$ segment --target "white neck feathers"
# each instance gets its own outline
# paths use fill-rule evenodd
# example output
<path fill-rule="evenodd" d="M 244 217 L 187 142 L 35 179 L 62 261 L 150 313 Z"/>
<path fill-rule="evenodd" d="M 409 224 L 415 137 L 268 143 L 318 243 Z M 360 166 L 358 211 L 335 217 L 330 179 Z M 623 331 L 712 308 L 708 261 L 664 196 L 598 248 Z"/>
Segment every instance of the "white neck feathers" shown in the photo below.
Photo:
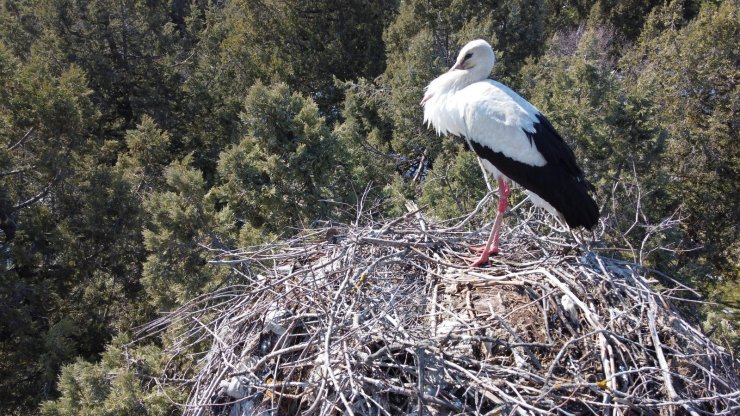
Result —
<path fill-rule="evenodd" d="M 462 120 L 462 115 L 457 113 L 460 108 L 455 102 L 455 93 L 456 93 L 474 82 L 478 81 L 470 71 L 453 70 L 445 73 L 432 81 L 426 88 L 423 102 L 424 106 L 424 123 L 432 126 L 439 135 L 449 133 L 459 135 L 464 135 Z"/>

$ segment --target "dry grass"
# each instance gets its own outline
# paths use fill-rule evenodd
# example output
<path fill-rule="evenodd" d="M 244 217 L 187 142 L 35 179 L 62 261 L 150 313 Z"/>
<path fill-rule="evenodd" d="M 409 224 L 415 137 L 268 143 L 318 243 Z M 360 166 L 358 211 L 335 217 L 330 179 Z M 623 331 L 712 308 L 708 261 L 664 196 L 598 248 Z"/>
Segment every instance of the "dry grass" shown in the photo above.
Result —
<path fill-rule="evenodd" d="M 140 329 L 138 342 L 168 330 L 177 340 L 167 348 L 173 360 L 157 384 L 186 387 L 191 393 L 183 408 L 186 415 L 319 414 L 379 415 L 414 414 L 614 414 L 738 414 L 740 410 L 740 382 L 735 359 L 674 312 L 677 291 L 658 292 L 641 266 L 598 255 L 586 246 L 574 244 L 572 235 L 555 231 L 545 236 L 531 229 L 531 218 L 520 222 L 503 237 L 503 254 L 494 257 L 489 267 L 470 269 L 466 244 L 479 244 L 488 230 L 464 231 L 470 218 L 445 229 L 415 211 L 394 220 L 377 222 L 364 219 L 365 225 L 336 225 L 311 231 L 289 241 L 233 252 L 214 253 L 214 263 L 231 268 L 244 282 L 203 296 Z M 198 366 L 184 370 L 177 364 L 187 354 Z"/>

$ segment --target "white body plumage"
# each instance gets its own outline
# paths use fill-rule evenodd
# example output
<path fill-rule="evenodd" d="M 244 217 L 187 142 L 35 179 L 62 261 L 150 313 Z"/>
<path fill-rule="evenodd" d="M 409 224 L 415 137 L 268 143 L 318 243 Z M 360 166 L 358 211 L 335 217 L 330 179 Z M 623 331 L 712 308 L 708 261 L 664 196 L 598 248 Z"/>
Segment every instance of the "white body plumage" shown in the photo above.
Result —
<path fill-rule="evenodd" d="M 548 163 L 525 132 L 533 133 L 539 110 L 505 85 L 490 79 L 466 85 L 457 72 L 450 71 L 433 80 L 426 89 L 425 97 L 429 97 L 424 103 L 424 122 L 433 127 L 438 134 L 452 134 L 481 143 L 495 152 L 499 152 L 512 159 L 533 166 L 543 166 Z M 532 191 L 526 190 L 533 204 L 542 207 L 555 216 L 560 216 L 559 212 L 550 204 Z M 490 162 L 482 157 L 483 166 L 497 178 L 509 179 Z"/>

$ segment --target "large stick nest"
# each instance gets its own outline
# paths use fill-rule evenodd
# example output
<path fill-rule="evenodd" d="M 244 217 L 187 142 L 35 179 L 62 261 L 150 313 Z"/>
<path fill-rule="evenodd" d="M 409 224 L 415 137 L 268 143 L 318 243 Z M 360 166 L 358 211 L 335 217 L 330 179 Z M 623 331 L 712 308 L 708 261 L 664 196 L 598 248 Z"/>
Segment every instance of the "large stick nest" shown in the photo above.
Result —
<path fill-rule="evenodd" d="M 735 359 L 687 322 L 672 307 L 677 291 L 656 291 L 648 271 L 637 265 L 596 254 L 557 232 L 544 237 L 521 225 L 507 232 L 501 254 L 492 258 L 490 267 L 470 269 L 467 244 L 480 244 L 486 231 L 463 232 L 464 222 L 444 229 L 416 212 L 394 220 L 366 225 L 330 225 L 286 242 L 219 254 L 212 262 L 231 269 L 243 282 L 200 297 L 141 329 L 138 342 L 166 330 L 176 339 L 166 350 L 173 356 L 165 373 L 156 379 L 158 385 L 184 388 L 191 393 L 183 407 L 185 415 L 328 414 L 384 415 L 393 414 L 660 414 L 729 414 L 740 411 L 740 380 Z M 196 364 L 194 368 L 182 368 L 186 357 Z"/>

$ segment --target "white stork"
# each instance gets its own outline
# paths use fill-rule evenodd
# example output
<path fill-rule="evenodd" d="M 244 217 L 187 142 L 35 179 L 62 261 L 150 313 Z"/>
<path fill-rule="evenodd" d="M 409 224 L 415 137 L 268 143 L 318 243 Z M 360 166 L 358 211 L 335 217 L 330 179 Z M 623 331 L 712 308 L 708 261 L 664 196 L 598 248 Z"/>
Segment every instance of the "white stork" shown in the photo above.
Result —
<path fill-rule="evenodd" d="M 438 134 L 451 134 L 464 137 L 481 160 L 484 166 L 498 181 L 500 196 L 498 211 L 490 236 L 479 259 L 471 265 L 478 266 L 488 263 L 489 255 L 498 253 L 500 227 L 510 191 L 508 181 L 512 180 L 525 188 L 532 202 L 562 219 L 571 227 L 583 226 L 590 229 L 597 223 L 599 215 L 598 207 L 587 191 L 594 190 L 575 161 L 575 155 L 547 119 L 532 105 L 505 85 L 488 78 L 495 63 L 495 55 L 491 46 L 484 40 L 474 40 L 462 48 L 453 67 L 430 83 L 426 88 L 423 100 L 425 123 L 434 127 Z"/>

